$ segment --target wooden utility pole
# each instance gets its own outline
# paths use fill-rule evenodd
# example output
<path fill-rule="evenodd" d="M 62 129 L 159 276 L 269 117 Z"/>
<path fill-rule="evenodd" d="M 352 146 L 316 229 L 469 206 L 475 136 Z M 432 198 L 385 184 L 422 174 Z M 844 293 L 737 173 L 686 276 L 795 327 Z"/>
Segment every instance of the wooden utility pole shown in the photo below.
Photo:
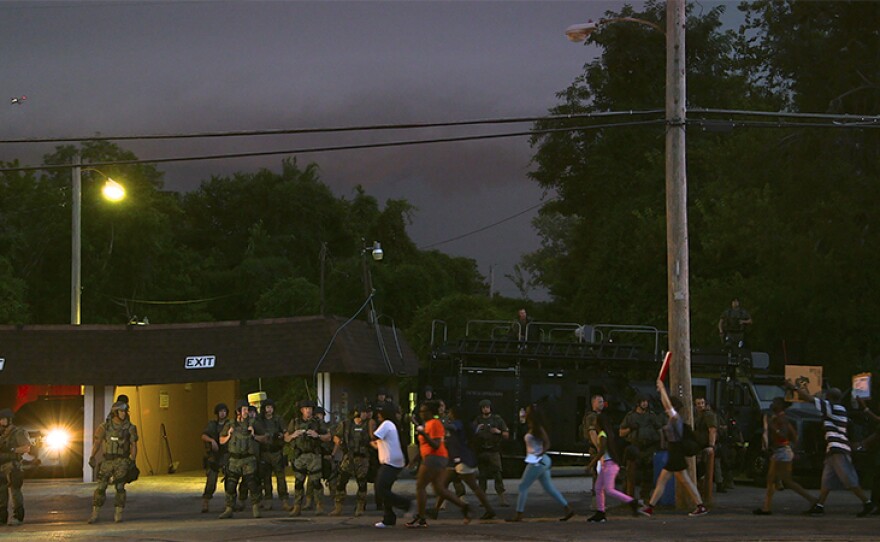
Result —
<path fill-rule="evenodd" d="M 665 173 L 666 199 L 669 346 L 672 356 L 670 371 L 670 396 L 679 396 L 684 406 L 681 415 L 685 423 L 693 423 L 693 409 L 690 362 L 689 253 L 688 246 L 686 157 L 686 76 L 685 43 L 686 13 L 685 0 L 667 0 L 666 19 L 667 56 L 666 75 L 666 169 Z M 677 507 L 687 506 L 685 492 L 682 488 L 676 492 Z M 695 475 L 694 463 L 690 461 L 691 476 Z"/>

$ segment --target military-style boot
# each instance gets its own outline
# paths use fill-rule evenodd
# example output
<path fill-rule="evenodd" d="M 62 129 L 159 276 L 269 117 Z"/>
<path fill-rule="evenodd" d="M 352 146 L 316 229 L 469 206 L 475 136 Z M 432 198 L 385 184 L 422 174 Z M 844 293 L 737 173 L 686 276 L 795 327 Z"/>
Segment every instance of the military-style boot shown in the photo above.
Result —
<path fill-rule="evenodd" d="M 364 514 L 365 510 L 366 503 L 365 499 L 358 499 L 356 508 L 355 512 L 355 516 L 358 517 L 362 516 Z"/>
<path fill-rule="evenodd" d="M 122 507 L 115 507 L 114 518 L 114 522 L 119 523 L 123 521 L 123 512 L 124 508 Z"/>
<path fill-rule="evenodd" d="M 202 504 L 201 513 L 205 513 L 209 512 L 209 507 L 210 499 L 208 498 L 203 498 Z"/>
<path fill-rule="evenodd" d="M 306 510 L 307 511 L 312 509 L 312 504 L 313 500 L 311 491 L 305 495 L 304 502 L 302 506 L 302 510 Z"/>
<path fill-rule="evenodd" d="M 227 506 L 226 505 L 224 512 L 219 515 L 217 519 L 225 519 L 232 518 L 234 514 L 234 510 L 233 507 Z"/>
<path fill-rule="evenodd" d="M 293 506 L 289 515 L 291 517 L 297 517 L 301 515 L 301 506 L 298 502 L 293 505 Z"/>
<path fill-rule="evenodd" d="M 252 507 L 252 514 L 254 518 L 260 518 L 262 517 L 261 512 L 261 508 L 260 504 L 253 504 Z"/>
<path fill-rule="evenodd" d="M 315 515 L 317 516 L 324 515 L 324 511 L 323 502 L 321 498 L 320 498 L 316 495 L 314 500 L 315 504 Z"/>
<path fill-rule="evenodd" d="M 88 523 L 91 524 L 96 523 L 98 520 L 99 513 L 100 511 L 100 507 L 94 506 L 93 506 L 91 515 L 88 520 Z"/>
<path fill-rule="evenodd" d="M 338 516 L 342 515 L 343 509 L 343 501 L 339 500 L 335 500 L 335 505 L 333 511 L 328 515 L 333 516 Z"/>

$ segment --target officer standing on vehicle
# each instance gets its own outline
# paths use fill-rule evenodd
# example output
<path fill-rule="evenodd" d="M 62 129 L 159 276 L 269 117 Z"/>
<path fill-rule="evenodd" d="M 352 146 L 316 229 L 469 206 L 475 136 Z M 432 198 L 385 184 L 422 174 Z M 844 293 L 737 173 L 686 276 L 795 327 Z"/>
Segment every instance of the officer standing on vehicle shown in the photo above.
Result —
<path fill-rule="evenodd" d="M 112 482 L 116 489 L 114 522 L 121 522 L 126 501 L 125 485 L 136 462 L 138 435 L 136 426 L 129 421 L 129 405 L 118 400 L 111 408 L 109 419 L 99 426 L 95 432 L 91 455 L 89 459 L 89 465 L 95 468 L 97 451 L 101 449 L 103 456 L 96 475 L 98 484 L 93 495 L 93 508 L 88 523 L 97 523 L 100 510 L 106 499 L 107 486 Z"/>
<path fill-rule="evenodd" d="M 509 430 L 507 424 L 500 415 L 492 412 L 492 402 L 488 399 L 482 399 L 479 404 L 481 414 L 475 418 L 472 425 L 474 430 L 475 448 L 477 455 L 477 465 L 479 473 L 479 484 L 481 489 L 486 492 L 489 478 L 493 479 L 500 506 L 504 507 L 508 506 L 505 496 L 505 490 L 502 470 L 501 447 L 502 441 L 509 439 Z"/>
<path fill-rule="evenodd" d="M 257 458 L 259 454 L 259 444 L 268 440 L 249 413 L 249 407 L 247 401 L 241 400 L 236 404 L 236 420 L 227 425 L 220 436 L 220 443 L 228 446 L 229 457 L 224 484 L 226 495 L 226 507 L 219 519 L 233 518 L 236 502 L 236 491 L 240 478 L 249 491 L 253 517 L 261 518 L 260 505 L 261 496 L 257 482 Z"/>
<path fill-rule="evenodd" d="M 215 420 L 210 420 L 202 434 L 201 439 L 205 446 L 206 455 L 203 460 L 206 476 L 206 482 L 203 496 L 202 513 L 209 513 L 209 504 L 216 490 L 220 470 L 225 470 L 228 460 L 228 446 L 219 442 L 221 434 L 230 422 L 228 415 L 229 411 L 228 406 L 224 403 L 218 403 L 214 408 Z"/>
<path fill-rule="evenodd" d="M 619 435 L 629 443 L 624 452 L 626 463 L 626 493 L 635 498 L 648 499 L 653 488 L 653 478 L 652 474 L 654 453 L 659 450 L 660 440 L 660 430 L 664 424 L 660 417 L 649 410 L 649 400 L 647 396 L 641 395 L 636 398 L 636 407 L 626 414 L 619 428 Z M 640 486 L 640 495 L 636 495 L 636 486 Z"/>
<path fill-rule="evenodd" d="M 723 311 L 718 322 L 718 328 L 720 337 L 724 346 L 730 348 L 741 349 L 745 347 L 745 333 L 747 326 L 752 325 L 752 319 L 748 311 L 741 307 L 739 299 L 735 297 L 731 301 L 731 307 Z"/>
<path fill-rule="evenodd" d="M 13 425 L 13 413 L 11 409 L 2 409 L 0 413 L 0 524 L 6 525 L 8 518 L 8 504 L 10 493 L 12 498 L 13 512 L 13 519 L 10 525 L 22 525 L 24 518 L 24 503 L 21 489 L 23 484 L 23 473 L 21 463 L 21 455 L 29 452 L 31 445 L 27 430 Z"/>
<path fill-rule="evenodd" d="M 280 416 L 275 413 L 275 401 L 267 398 L 262 404 L 261 423 L 264 434 L 268 437 L 268 441 L 260 444 L 260 465 L 263 470 L 262 475 L 263 499 L 264 509 L 272 510 L 272 476 L 275 475 L 278 496 L 284 510 L 289 510 L 288 496 L 288 489 L 285 470 L 286 464 L 283 452 L 284 442 L 284 431 L 286 424 Z"/>
<path fill-rule="evenodd" d="M 367 477 L 370 466 L 369 450 L 371 449 L 371 441 L 369 421 L 372 416 L 372 408 L 368 405 L 358 405 L 354 410 L 352 417 L 339 423 L 333 439 L 336 445 L 340 447 L 344 455 L 339 470 L 335 488 L 335 506 L 331 515 L 337 516 L 341 515 L 346 495 L 346 487 L 349 480 L 354 477 L 358 485 L 355 517 L 361 516 L 365 512 L 367 493 Z"/>
<path fill-rule="evenodd" d="M 331 435 L 326 429 L 324 422 L 315 418 L 312 413 L 315 406 L 314 401 L 308 400 L 299 401 L 300 416 L 292 419 L 289 423 L 283 439 L 292 443 L 295 451 L 295 457 L 293 465 L 295 484 L 294 500 L 290 515 L 295 517 L 301 515 L 306 480 L 313 490 L 313 496 L 315 501 L 316 515 L 324 514 L 323 508 L 321 480 L 322 466 L 322 443 L 330 441 Z"/>

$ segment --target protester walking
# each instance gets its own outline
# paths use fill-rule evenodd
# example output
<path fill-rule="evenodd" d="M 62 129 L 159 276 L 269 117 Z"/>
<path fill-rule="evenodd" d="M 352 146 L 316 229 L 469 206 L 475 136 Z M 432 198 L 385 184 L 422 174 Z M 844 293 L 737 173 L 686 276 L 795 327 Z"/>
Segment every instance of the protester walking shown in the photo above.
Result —
<path fill-rule="evenodd" d="M 782 397 L 775 397 L 771 405 L 772 417 L 764 416 L 764 427 L 763 446 L 770 451 L 770 461 L 767 474 L 766 494 L 763 506 L 752 511 L 756 515 L 770 515 L 772 499 L 777 487 L 777 481 L 781 481 L 785 488 L 791 489 L 810 503 L 811 507 L 815 505 L 817 500 L 792 479 L 792 466 L 794 455 L 791 447 L 797 443 L 797 432 L 785 415 L 786 403 Z"/>
<path fill-rule="evenodd" d="M 595 486 L 596 494 L 597 512 L 587 520 L 592 523 L 603 523 L 607 520 L 606 513 L 606 494 L 613 497 L 623 503 L 629 504 L 632 509 L 633 515 L 638 515 L 638 501 L 632 497 L 617 490 L 615 486 L 616 478 L 619 471 L 619 461 L 622 456 L 610 417 L 604 412 L 598 416 L 598 439 L 597 452 L 588 466 L 590 470 L 596 469 L 598 476 Z"/>
<path fill-rule="evenodd" d="M 550 448 L 550 439 L 545 427 L 542 414 L 535 405 L 530 405 L 526 410 L 526 423 L 528 430 L 524 437 L 527 455 L 525 459 L 526 466 L 519 484 L 516 511 L 513 517 L 507 519 L 507 521 L 516 522 L 522 521 L 529 489 L 535 481 L 539 481 L 547 494 L 564 507 L 564 515 L 559 521 L 566 521 L 574 516 L 574 511 L 565 498 L 552 483 L 550 472 L 552 462 L 547 452 Z"/>
<path fill-rule="evenodd" d="M 654 491 L 648 504 L 638 512 L 651 518 L 654 513 L 654 508 L 662 497 L 668 481 L 673 475 L 680 486 L 684 488 L 696 504 L 695 508 L 689 515 L 693 517 L 706 515 L 709 511 L 704 505 L 699 492 L 688 474 L 688 468 L 682 443 L 685 431 L 685 426 L 679 412 L 683 406 L 682 401 L 677 396 L 669 397 L 662 380 L 658 379 L 656 385 L 669 420 L 664 429 L 668 450 L 668 459 L 657 480 Z"/>
<path fill-rule="evenodd" d="M 492 519 L 497 515 L 489 502 L 485 491 L 481 488 L 477 478 L 477 458 L 471 447 L 470 439 L 468 437 L 469 433 L 459 415 L 460 407 L 448 407 L 447 412 L 447 426 L 448 435 L 446 443 L 450 461 L 443 483 L 443 488 L 448 488 L 453 475 L 457 475 L 473 492 L 485 510 L 481 520 Z M 444 496 L 439 496 L 436 503 L 435 512 L 440 510 L 444 500 Z"/>
<path fill-rule="evenodd" d="M 379 424 L 373 433 L 372 445 L 377 451 L 380 464 L 374 486 L 376 492 L 380 494 L 380 498 L 384 509 L 383 519 L 374 526 L 378 528 L 384 528 L 394 526 L 398 520 L 393 508 L 397 508 L 407 512 L 412 506 L 412 500 L 396 494 L 392 491 L 393 485 L 406 463 L 398 435 L 398 429 L 394 421 L 397 411 L 397 406 L 386 404 L 377 406 L 374 413 Z"/>
<path fill-rule="evenodd" d="M 426 489 L 427 485 L 431 484 L 437 497 L 442 496 L 460 508 L 467 524 L 470 520 L 470 507 L 458 497 L 443 487 L 442 482 L 448 461 L 448 452 L 444 443 L 445 437 L 445 429 L 438 415 L 438 401 L 427 401 L 420 408 L 420 419 L 425 420 L 424 425 L 417 426 L 416 430 L 419 437 L 422 462 L 417 474 L 416 491 L 418 507 L 418 513 L 406 526 L 415 528 L 427 527 L 426 516 L 427 493 Z"/>

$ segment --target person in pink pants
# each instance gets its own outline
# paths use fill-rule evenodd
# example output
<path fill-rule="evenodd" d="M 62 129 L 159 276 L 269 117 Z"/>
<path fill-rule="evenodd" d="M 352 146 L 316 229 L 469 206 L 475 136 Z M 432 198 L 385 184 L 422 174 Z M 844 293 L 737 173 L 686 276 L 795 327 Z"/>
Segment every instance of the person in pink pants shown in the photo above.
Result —
<path fill-rule="evenodd" d="M 598 475 L 595 485 L 597 507 L 598 511 L 587 520 L 592 523 L 603 523 L 607 520 L 606 513 L 606 496 L 610 496 L 624 503 L 629 504 L 632 509 L 633 515 L 638 515 L 638 501 L 632 497 L 616 489 L 615 483 L 619 468 L 619 462 L 622 456 L 621 450 L 609 416 L 602 412 L 598 418 L 598 450 L 589 465 L 590 469 L 597 467 Z"/>

